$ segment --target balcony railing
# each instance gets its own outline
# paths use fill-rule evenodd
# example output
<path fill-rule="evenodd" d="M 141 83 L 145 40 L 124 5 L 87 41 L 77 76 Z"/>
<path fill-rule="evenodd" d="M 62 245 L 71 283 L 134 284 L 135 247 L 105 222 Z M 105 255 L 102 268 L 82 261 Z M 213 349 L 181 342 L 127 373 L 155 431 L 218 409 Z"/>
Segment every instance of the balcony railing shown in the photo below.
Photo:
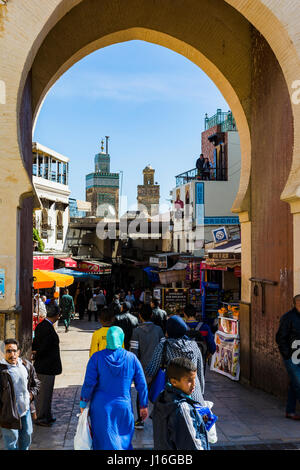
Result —
<path fill-rule="evenodd" d="M 237 131 L 237 128 L 235 120 L 231 111 L 227 112 L 223 112 L 219 109 L 218 109 L 216 114 L 211 117 L 208 117 L 206 113 L 205 122 L 205 130 L 207 130 L 218 125 L 222 126 L 221 127 L 221 132 L 225 132 L 234 130 Z"/>
<path fill-rule="evenodd" d="M 180 174 L 176 176 L 176 187 L 190 182 L 195 180 L 200 181 L 227 181 L 227 168 L 220 168 L 212 167 L 206 172 L 203 170 L 199 170 L 195 168 L 188 171 Z"/>

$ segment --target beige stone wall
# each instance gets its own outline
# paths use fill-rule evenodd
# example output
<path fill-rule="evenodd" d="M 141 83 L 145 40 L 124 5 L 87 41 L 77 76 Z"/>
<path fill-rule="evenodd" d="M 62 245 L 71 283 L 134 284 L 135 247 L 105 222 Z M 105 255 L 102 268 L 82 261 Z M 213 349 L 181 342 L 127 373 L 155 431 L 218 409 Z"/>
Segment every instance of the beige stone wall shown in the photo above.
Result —
<path fill-rule="evenodd" d="M 5 5 L 0 5 L 0 155 L 1 162 L 0 183 L 0 267 L 6 269 L 6 298 L 0 301 L 0 310 L 13 309 L 18 302 L 17 290 L 19 273 L 18 268 L 17 237 L 18 231 L 17 212 L 21 205 L 22 197 L 32 194 L 31 183 L 22 160 L 23 151 L 20 128 L 21 97 L 28 73 L 32 68 L 33 113 L 35 117 L 48 90 L 64 71 L 87 54 L 100 47 L 127 40 L 140 39 L 167 47 L 185 56 L 204 70 L 217 85 L 230 105 L 237 122 L 241 141 L 242 161 L 240 187 L 232 211 L 242 214 L 244 240 L 250 239 L 251 230 L 249 196 L 248 192 L 251 164 L 251 141 L 248 121 L 251 104 L 251 83 L 249 54 L 251 50 L 251 23 L 262 33 L 275 53 L 288 85 L 294 118 L 294 151 L 292 168 L 281 198 L 290 203 L 294 214 L 294 255 L 295 291 L 299 290 L 300 274 L 300 258 L 297 238 L 300 231 L 300 136 L 296 133 L 300 126 L 300 107 L 295 98 L 295 81 L 300 80 L 300 11 L 298 1 L 290 0 L 283 2 L 276 0 L 210 0 L 164 1 L 159 8 L 153 0 L 101 1 L 101 10 L 97 2 L 74 0 L 57 0 L 21 2 L 17 0 L 11 0 Z M 243 243 L 243 270 L 243 295 L 248 296 L 249 286 L 247 280 L 251 272 L 251 244 Z M 93 13 L 93 5 L 98 5 L 98 16 Z"/>

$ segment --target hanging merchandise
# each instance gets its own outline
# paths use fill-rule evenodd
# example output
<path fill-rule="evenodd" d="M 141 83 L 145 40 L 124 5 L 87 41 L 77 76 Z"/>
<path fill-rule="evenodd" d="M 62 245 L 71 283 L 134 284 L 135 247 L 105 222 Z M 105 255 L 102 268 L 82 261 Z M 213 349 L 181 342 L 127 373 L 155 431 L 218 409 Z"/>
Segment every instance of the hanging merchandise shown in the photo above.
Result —
<path fill-rule="evenodd" d="M 218 331 L 215 334 L 216 351 L 213 356 L 211 360 L 211 370 L 219 373 L 228 377 L 233 380 L 238 381 L 239 379 L 240 367 L 239 354 L 240 346 L 240 342 L 238 338 L 231 335 L 225 335 Z"/>
<path fill-rule="evenodd" d="M 215 335 L 216 351 L 212 357 L 211 362 L 211 370 L 226 376 L 233 380 L 239 380 L 240 366 L 240 348 L 239 325 L 239 306 L 236 304 L 231 304 L 223 303 L 223 306 L 218 311 L 218 329 Z"/>

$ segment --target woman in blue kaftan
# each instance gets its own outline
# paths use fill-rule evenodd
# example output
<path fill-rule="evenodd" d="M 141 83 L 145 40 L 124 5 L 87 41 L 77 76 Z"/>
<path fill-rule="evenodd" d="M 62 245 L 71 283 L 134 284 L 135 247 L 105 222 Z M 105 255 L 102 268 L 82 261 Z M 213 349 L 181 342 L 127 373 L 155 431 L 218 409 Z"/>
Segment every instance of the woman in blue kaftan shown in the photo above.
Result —
<path fill-rule="evenodd" d="M 125 450 L 132 449 L 131 443 L 134 432 L 134 417 L 130 389 L 133 381 L 140 397 L 140 406 L 144 420 L 147 416 L 148 396 L 147 385 L 142 367 L 136 356 L 122 348 L 124 340 L 124 334 L 121 328 L 114 326 L 107 331 L 107 348 L 92 355 L 88 362 L 83 387 L 82 385 L 80 407 L 82 411 L 90 401 L 90 413 L 93 450 Z"/>

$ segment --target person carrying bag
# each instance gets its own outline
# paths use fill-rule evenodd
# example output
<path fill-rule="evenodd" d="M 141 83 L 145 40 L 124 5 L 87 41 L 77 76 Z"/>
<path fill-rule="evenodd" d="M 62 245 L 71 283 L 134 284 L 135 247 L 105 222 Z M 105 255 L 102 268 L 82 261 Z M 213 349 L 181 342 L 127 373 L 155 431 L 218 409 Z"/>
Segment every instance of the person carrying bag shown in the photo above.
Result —
<path fill-rule="evenodd" d="M 164 342 L 162 354 L 161 365 L 156 375 L 152 381 L 150 385 L 149 392 L 148 396 L 151 403 L 154 403 L 158 397 L 161 391 L 163 391 L 165 386 L 166 380 L 166 370 L 167 366 L 166 361 L 166 352 L 167 340 L 164 341 Z"/>

